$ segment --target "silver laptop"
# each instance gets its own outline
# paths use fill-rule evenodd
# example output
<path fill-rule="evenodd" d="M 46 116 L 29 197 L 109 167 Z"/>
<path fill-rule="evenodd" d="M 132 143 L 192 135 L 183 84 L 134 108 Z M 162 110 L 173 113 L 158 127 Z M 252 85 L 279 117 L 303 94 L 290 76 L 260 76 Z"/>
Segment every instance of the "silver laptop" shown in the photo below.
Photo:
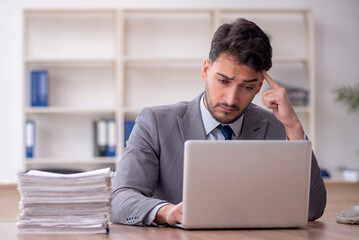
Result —
<path fill-rule="evenodd" d="M 193 140 L 185 142 L 183 201 L 183 218 L 181 227 L 189 229 L 218 228 L 289 228 L 306 226 L 308 219 L 308 213 L 311 163 L 311 143 L 307 141 L 212 141 Z"/>

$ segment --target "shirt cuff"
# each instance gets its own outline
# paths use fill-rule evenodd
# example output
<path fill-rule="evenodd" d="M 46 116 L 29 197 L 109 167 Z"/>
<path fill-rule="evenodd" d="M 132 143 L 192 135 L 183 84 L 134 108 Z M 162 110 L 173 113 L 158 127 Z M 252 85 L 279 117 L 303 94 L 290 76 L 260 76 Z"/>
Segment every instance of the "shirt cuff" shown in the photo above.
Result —
<path fill-rule="evenodd" d="M 168 203 L 161 203 L 157 205 L 156 205 L 149 213 L 144 219 L 144 224 L 147 225 L 157 226 L 161 226 L 163 225 L 159 225 L 154 222 L 154 220 L 159 209 L 164 206 L 170 204 Z M 163 226 L 165 226 L 164 224 Z"/>
<path fill-rule="evenodd" d="M 303 139 L 301 140 L 308 140 L 308 138 L 304 132 Z M 286 140 L 289 140 L 287 134 L 286 136 Z"/>

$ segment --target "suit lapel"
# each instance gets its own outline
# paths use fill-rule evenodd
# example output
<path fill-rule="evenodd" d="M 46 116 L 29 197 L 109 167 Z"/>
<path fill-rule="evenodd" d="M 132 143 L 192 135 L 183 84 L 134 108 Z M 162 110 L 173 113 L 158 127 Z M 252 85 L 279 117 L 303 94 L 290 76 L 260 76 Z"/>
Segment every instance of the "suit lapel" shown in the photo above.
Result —
<path fill-rule="evenodd" d="M 255 110 L 252 104 L 251 104 L 246 111 L 244 117 L 242 127 L 242 132 L 240 135 L 238 139 L 243 140 L 264 140 L 266 131 L 267 129 L 268 120 L 259 118 L 258 114 L 256 114 Z"/>
<path fill-rule="evenodd" d="M 202 117 L 200 111 L 200 101 L 202 94 L 199 96 L 190 102 L 189 102 L 187 110 L 183 117 L 177 117 L 177 119 L 181 134 L 184 142 L 188 140 L 205 140 L 206 138 L 204 127 L 202 121 Z M 253 104 L 250 104 L 245 113 L 243 121 L 241 133 L 238 139 L 241 140 L 264 140 L 267 128 L 268 120 L 260 118 L 257 113 Z"/>
<path fill-rule="evenodd" d="M 178 117 L 177 118 L 178 123 L 181 133 L 184 142 L 188 140 L 204 140 L 206 139 L 205 132 L 200 111 L 200 101 L 202 94 L 199 96 L 190 102 L 189 102 L 187 110 L 183 117 L 184 118 Z"/>

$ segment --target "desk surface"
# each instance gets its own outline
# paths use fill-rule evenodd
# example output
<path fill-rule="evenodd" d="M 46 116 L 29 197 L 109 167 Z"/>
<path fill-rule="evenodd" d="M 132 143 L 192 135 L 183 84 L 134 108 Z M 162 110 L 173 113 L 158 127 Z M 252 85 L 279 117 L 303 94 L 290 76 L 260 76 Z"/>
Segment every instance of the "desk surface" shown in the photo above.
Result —
<path fill-rule="evenodd" d="M 256 230 L 185 230 L 173 228 L 139 227 L 111 224 L 110 229 L 110 235 L 102 234 L 86 235 L 56 234 L 52 235 L 44 234 L 19 234 L 15 223 L 0 223 L 0 239 L 19 240 L 49 240 L 53 239 L 76 240 L 102 240 L 106 239 L 121 240 L 127 239 L 146 240 L 156 240 L 179 239 L 184 240 L 188 239 L 193 240 L 220 240 L 224 239 L 228 240 L 235 239 L 269 240 L 274 239 L 293 239 L 297 240 L 314 239 L 318 240 L 323 239 L 359 240 L 359 225 L 349 225 L 336 223 L 335 221 L 316 221 L 314 222 L 309 222 L 307 227 L 296 229 L 278 229 Z"/>

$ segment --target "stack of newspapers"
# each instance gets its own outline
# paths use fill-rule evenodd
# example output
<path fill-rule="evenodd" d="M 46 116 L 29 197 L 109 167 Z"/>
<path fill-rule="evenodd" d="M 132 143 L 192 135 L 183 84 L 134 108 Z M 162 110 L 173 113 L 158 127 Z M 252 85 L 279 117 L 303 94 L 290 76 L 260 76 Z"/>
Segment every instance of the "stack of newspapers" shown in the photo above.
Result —
<path fill-rule="evenodd" d="M 112 172 L 108 168 L 73 174 L 62 174 L 33 170 L 26 173 L 19 174 L 19 183 L 18 188 L 21 195 L 21 200 L 19 206 L 21 211 L 18 217 L 18 221 L 17 226 L 20 232 L 39 233 L 108 233 L 108 216 L 111 210 L 111 201 L 112 195 L 111 186 Z"/>

